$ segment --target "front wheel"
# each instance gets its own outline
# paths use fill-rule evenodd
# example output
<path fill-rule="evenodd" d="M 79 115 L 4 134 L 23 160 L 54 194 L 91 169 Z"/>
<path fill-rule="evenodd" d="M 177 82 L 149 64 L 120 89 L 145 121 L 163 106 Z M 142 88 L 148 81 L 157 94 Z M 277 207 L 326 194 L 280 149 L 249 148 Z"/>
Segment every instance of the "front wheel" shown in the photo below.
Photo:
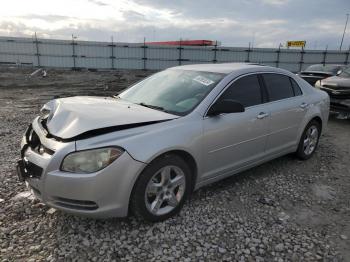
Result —
<path fill-rule="evenodd" d="M 191 189 L 191 178 L 190 180 L 191 172 L 185 161 L 181 158 L 175 155 L 170 155 L 155 160 L 142 172 L 134 187 L 131 199 L 131 209 L 135 215 L 148 221 L 155 222 L 162 221 L 179 213 Z"/>
<path fill-rule="evenodd" d="M 305 160 L 310 158 L 314 153 L 318 145 L 319 139 L 321 132 L 321 127 L 318 121 L 312 120 L 306 127 L 301 137 L 296 154 L 300 159 Z"/>

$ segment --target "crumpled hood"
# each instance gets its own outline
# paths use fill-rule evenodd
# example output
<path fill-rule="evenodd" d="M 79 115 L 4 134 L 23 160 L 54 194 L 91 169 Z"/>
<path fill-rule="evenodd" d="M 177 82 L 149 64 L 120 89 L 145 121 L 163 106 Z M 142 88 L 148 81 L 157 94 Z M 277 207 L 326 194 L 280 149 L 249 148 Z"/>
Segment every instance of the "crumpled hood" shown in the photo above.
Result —
<path fill-rule="evenodd" d="M 151 124 L 160 121 L 170 120 L 179 117 L 177 116 L 156 110 L 111 97 L 98 97 L 79 96 L 75 97 L 52 100 L 46 104 L 41 110 L 42 114 L 48 114 L 46 125 L 49 134 L 60 139 L 70 139 L 94 130 L 104 130 L 121 127 L 127 128 L 130 127 Z"/>
<path fill-rule="evenodd" d="M 336 86 L 341 87 L 350 88 L 350 78 L 348 78 L 337 76 L 334 76 L 321 80 L 322 86 L 327 85 L 332 86 Z"/>

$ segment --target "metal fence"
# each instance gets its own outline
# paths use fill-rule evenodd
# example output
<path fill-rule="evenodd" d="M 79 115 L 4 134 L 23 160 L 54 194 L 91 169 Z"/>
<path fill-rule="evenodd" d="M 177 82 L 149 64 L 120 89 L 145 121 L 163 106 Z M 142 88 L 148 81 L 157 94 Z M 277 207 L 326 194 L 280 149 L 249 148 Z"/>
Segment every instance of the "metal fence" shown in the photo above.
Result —
<path fill-rule="evenodd" d="M 0 37 L 0 64 L 11 65 L 41 67 L 69 68 L 76 69 L 88 68 L 93 69 L 134 69 L 157 70 L 179 65 L 203 63 L 245 62 L 260 63 L 286 69 L 295 72 L 300 71 L 310 65 L 319 63 L 324 64 L 349 64 L 349 56 L 350 50 L 345 51 L 325 50 L 299 50 L 289 49 L 225 47 L 217 46 L 196 47 L 182 46 L 158 46 L 141 44 L 106 42 L 56 40 L 29 38 Z"/>

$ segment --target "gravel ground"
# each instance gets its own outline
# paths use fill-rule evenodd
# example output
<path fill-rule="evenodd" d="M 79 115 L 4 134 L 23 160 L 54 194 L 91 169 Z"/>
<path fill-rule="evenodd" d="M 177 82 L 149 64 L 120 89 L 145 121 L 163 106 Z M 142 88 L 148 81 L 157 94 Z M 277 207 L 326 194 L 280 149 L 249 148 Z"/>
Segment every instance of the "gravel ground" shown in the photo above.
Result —
<path fill-rule="evenodd" d="M 131 83 L 146 76 L 150 72 L 136 71 L 94 72 L 77 72 L 49 70 L 47 78 L 36 77 L 30 78 L 26 77 L 31 71 L 27 69 L 0 69 L 0 252 L 1 261 L 205 261 L 350 261 L 350 120 L 330 119 L 328 129 L 321 139 L 320 145 L 314 157 L 306 162 L 300 161 L 291 156 L 285 156 L 230 178 L 203 188 L 195 192 L 186 204 L 180 215 L 161 223 L 151 224 L 139 221 L 132 217 L 122 219 L 94 220 L 70 215 L 51 209 L 34 199 L 28 193 L 24 184 L 19 182 L 14 171 L 15 162 L 19 155 L 19 147 L 20 139 L 26 127 L 38 112 L 42 104 L 55 96 L 88 95 L 110 95 L 124 88 Z"/>

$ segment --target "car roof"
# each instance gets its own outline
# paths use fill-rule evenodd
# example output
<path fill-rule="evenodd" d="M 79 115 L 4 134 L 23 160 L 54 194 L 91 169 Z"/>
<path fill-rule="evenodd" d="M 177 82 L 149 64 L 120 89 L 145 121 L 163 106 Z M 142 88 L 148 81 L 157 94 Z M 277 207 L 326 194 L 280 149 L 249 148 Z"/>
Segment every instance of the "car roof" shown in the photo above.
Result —
<path fill-rule="evenodd" d="M 228 74 L 233 72 L 236 71 L 244 69 L 251 69 L 249 70 L 255 69 L 260 70 L 263 68 L 276 69 L 276 68 L 260 64 L 248 63 L 219 63 L 215 64 L 195 64 L 179 66 L 173 67 L 169 69 L 176 69 L 189 70 L 200 71 L 218 73 Z"/>

